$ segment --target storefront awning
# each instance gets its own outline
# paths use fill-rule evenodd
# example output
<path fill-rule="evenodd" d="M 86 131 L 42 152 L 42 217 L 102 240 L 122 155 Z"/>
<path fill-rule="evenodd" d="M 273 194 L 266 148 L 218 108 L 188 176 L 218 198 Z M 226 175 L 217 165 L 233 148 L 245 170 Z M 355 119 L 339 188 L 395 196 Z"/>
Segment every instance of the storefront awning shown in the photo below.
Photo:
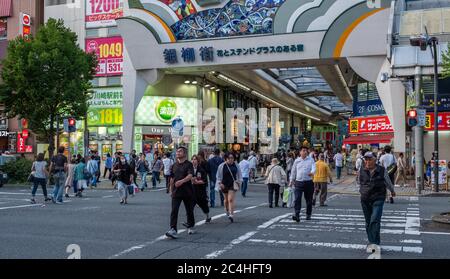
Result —
<path fill-rule="evenodd" d="M 387 143 L 391 143 L 391 141 L 395 134 L 391 133 L 390 134 L 386 134 L 368 135 L 364 135 L 352 136 L 344 140 L 344 144 L 372 144 Z"/>
<path fill-rule="evenodd" d="M 9 17 L 11 14 L 11 0 L 0 0 L 0 17 Z"/>

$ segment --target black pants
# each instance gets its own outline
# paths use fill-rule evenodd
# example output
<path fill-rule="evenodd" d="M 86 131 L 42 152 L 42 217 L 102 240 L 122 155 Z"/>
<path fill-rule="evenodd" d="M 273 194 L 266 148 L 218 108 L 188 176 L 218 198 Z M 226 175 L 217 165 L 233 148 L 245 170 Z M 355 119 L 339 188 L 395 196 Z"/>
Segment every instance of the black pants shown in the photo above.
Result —
<path fill-rule="evenodd" d="M 303 181 L 305 182 L 296 181 L 295 184 L 295 215 L 298 216 L 300 215 L 302 198 L 303 192 L 305 196 L 306 206 L 306 213 L 309 217 L 312 213 L 312 203 L 314 191 L 314 185 L 312 181 Z"/>
<path fill-rule="evenodd" d="M 105 167 L 104 169 L 104 173 L 103 178 L 105 178 L 108 171 L 109 171 L 109 174 L 108 178 L 111 179 L 111 168 L 107 168 Z"/>
<path fill-rule="evenodd" d="M 170 175 L 163 175 L 165 176 L 166 188 L 166 192 L 169 193 L 170 187 Z"/>
<path fill-rule="evenodd" d="M 203 213 L 208 214 L 209 212 L 208 199 L 206 185 L 195 185 L 192 187 L 195 187 L 195 195 L 194 208 L 196 204 L 197 205 L 202 209 Z"/>
<path fill-rule="evenodd" d="M 280 185 L 276 184 L 268 184 L 268 188 L 269 194 L 268 198 L 269 204 L 271 207 L 273 203 L 273 197 L 275 191 L 275 206 L 278 206 L 280 194 Z"/>
<path fill-rule="evenodd" d="M 195 224 L 194 214 L 193 211 L 194 205 L 194 201 L 193 197 L 189 197 L 186 196 L 182 197 L 173 197 L 172 200 L 172 207 L 170 225 L 173 229 L 177 230 L 178 214 L 181 203 L 182 201 L 184 204 L 187 215 L 187 222 L 189 226 L 189 227 L 193 227 Z"/>

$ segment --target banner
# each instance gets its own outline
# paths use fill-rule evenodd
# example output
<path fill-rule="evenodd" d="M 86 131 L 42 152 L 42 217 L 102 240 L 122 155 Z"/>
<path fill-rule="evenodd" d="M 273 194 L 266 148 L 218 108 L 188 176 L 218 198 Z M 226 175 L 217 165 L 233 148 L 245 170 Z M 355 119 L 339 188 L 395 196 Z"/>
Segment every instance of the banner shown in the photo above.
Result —
<path fill-rule="evenodd" d="M 379 117 L 354 118 L 349 120 L 349 130 L 350 134 L 354 134 L 375 133 L 381 133 L 394 132 L 392 125 L 389 120 L 388 116 L 377 116 Z"/>
<path fill-rule="evenodd" d="M 85 16 L 86 28 L 95 28 L 115 26 L 116 24 L 115 19 L 123 16 L 123 0 L 86 0 L 86 14 Z"/>
<path fill-rule="evenodd" d="M 122 125 L 123 118 L 122 113 L 123 91 L 122 87 L 113 87 L 111 88 L 95 88 L 92 97 L 88 102 L 89 106 L 88 113 L 88 126 L 118 126 Z"/>
<path fill-rule="evenodd" d="M 444 112 L 438 114 L 438 129 L 439 131 L 443 131 L 450 130 L 450 112 Z M 425 125 L 425 130 L 428 131 L 433 131 L 435 126 L 434 119 L 434 113 L 427 113 Z"/>
<path fill-rule="evenodd" d="M 441 185 L 447 185 L 447 161 L 445 160 L 439 160 L 438 173 L 438 184 Z M 434 173 L 434 161 L 431 161 L 431 170 L 432 168 L 431 181 L 432 185 L 434 185 L 435 178 Z"/>
<path fill-rule="evenodd" d="M 87 53 L 93 52 L 96 54 L 98 61 L 97 71 L 96 76 L 99 77 L 106 76 L 123 75 L 123 39 L 119 36 L 115 37 L 101 38 L 86 39 L 85 44 L 85 49 Z"/>

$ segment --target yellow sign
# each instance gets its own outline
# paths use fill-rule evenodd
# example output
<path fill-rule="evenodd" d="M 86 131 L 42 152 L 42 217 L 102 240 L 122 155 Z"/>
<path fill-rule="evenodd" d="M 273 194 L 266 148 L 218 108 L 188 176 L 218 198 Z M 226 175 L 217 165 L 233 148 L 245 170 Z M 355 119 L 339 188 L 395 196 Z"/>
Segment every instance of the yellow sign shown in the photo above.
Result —
<path fill-rule="evenodd" d="M 357 119 L 353 120 L 350 120 L 350 133 L 358 133 L 359 131 L 359 120 Z"/>
<path fill-rule="evenodd" d="M 426 119 L 425 126 L 426 129 L 431 129 L 431 115 L 426 115 Z"/>

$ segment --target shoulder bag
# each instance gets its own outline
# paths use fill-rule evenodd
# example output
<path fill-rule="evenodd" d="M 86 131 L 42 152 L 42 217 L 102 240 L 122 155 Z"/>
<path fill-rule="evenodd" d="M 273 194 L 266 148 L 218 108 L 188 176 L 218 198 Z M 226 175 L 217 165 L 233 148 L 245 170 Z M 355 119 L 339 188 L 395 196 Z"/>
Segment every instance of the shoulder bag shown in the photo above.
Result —
<path fill-rule="evenodd" d="M 232 177 L 233 181 L 233 189 L 236 191 L 238 191 L 240 187 L 240 186 L 239 182 L 235 180 L 234 175 L 233 175 L 231 170 L 228 165 L 228 164 L 225 163 L 225 164 L 227 167 Z"/>

